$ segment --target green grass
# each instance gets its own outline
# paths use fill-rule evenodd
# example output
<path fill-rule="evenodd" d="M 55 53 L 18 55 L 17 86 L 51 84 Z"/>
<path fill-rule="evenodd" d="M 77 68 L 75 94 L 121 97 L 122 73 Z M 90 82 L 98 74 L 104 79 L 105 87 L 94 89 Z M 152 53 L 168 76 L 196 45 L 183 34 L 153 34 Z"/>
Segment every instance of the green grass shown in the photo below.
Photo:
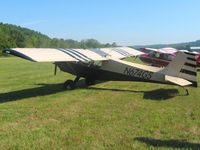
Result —
<path fill-rule="evenodd" d="M 184 96 L 184 90 L 176 86 L 163 85 L 147 83 L 129 82 L 106 82 L 89 87 L 81 86 L 75 90 L 71 91 L 63 91 L 62 84 L 65 80 L 74 78 L 74 76 L 59 71 L 56 76 L 53 75 L 54 65 L 47 63 L 33 63 L 17 58 L 0 58 L 0 149 L 74 149 L 165 149 L 182 148 L 191 149 L 200 148 L 200 92 L 199 88 L 189 88 L 190 96 Z"/>

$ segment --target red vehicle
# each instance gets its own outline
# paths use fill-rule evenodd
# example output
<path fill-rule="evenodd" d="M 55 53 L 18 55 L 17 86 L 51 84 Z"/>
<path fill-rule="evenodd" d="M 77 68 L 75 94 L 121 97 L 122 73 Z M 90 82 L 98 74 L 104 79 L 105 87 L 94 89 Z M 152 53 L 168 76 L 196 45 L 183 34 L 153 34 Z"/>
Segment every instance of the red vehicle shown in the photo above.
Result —
<path fill-rule="evenodd" d="M 168 65 L 171 60 L 175 57 L 178 50 L 173 48 L 166 48 L 158 49 L 146 48 L 142 48 L 143 51 L 150 51 L 150 53 L 146 53 L 139 56 L 140 60 L 153 66 L 163 67 Z M 200 53 L 194 52 L 196 54 L 197 60 L 197 65 L 200 66 Z M 184 51 L 186 50 L 181 50 Z"/>

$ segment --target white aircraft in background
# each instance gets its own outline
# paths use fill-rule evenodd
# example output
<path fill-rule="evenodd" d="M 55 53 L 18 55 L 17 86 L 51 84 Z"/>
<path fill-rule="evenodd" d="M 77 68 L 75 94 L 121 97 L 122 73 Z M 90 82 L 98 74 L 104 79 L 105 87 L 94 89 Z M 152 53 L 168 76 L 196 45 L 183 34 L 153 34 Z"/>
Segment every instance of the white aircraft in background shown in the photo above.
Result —
<path fill-rule="evenodd" d="M 58 66 L 61 71 L 67 72 L 76 76 L 75 81 L 67 80 L 64 84 L 65 89 L 74 89 L 76 84 L 81 77 L 85 78 L 86 84 L 89 85 L 94 84 L 95 80 L 106 81 L 136 81 L 157 83 L 166 84 L 172 84 L 177 85 L 182 87 L 189 86 L 197 87 L 197 82 L 196 61 L 195 54 L 186 52 L 178 52 L 174 59 L 164 68 L 150 66 L 129 62 L 122 60 L 123 58 L 138 56 L 144 53 L 128 47 L 117 47 L 113 48 L 89 49 L 76 49 L 60 48 L 56 49 L 50 48 L 13 48 L 5 49 L 4 52 L 10 54 L 32 61 L 37 62 L 51 62 L 55 64 L 55 75 Z M 187 89 L 185 89 L 188 95 L 189 94 Z"/>

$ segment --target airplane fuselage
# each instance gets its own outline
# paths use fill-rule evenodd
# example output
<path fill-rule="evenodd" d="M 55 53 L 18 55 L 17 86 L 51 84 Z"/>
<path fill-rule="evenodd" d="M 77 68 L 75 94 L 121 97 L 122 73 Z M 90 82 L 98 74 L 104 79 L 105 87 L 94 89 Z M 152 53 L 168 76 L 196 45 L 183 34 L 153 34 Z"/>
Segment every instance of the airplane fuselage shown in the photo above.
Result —
<path fill-rule="evenodd" d="M 153 82 L 162 82 L 164 78 L 164 75 L 157 72 L 162 69 L 160 68 L 154 67 L 141 65 L 128 62 L 120 60 L 111 60 L 107 61 L 103 61 L 99 64 L 88 63 L 74 62 L 62 62 L 56 63 L 61 70 L 80 77 L 94 79 L 92 80 L 111 81 L 141 81 L 146 82 L 144 81 Z"/>

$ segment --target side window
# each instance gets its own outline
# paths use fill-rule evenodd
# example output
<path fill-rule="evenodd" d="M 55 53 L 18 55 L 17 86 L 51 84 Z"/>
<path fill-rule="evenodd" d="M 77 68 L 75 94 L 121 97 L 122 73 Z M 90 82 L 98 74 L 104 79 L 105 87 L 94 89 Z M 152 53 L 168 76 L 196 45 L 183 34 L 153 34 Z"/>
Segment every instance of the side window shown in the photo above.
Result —
<path fill-rule="evenodd" d="M 161 57 L 160 56 L 160 53 L 157 53 L 156 51 L 155 56 L 157 58 Z"/>

